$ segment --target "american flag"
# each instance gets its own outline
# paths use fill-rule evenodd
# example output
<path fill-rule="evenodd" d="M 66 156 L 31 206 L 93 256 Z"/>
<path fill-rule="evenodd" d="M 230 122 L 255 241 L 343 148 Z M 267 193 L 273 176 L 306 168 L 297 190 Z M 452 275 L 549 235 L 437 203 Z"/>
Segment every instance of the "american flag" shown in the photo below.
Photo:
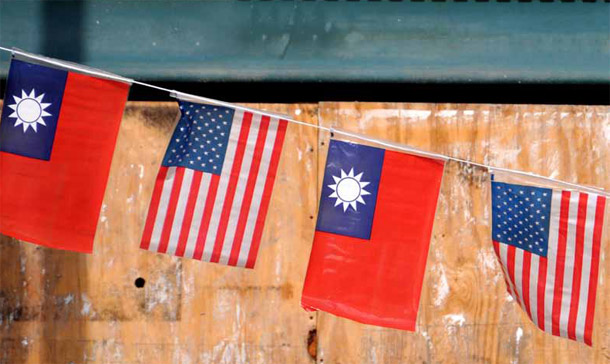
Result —
<path fill-rule="evenodd" d="M 241 267 L 253 268 L 257 255 L 287 125 L 286 121 L 255 113 L 212 105 L 195 103 L 179 100 L 181 117 L 172 136 L 156 181 L 141 244 L 142 249 L 183 257 Z"/>
<path fill-rule="evenodd" d="M 492 184 L 492 236 L 494 248 L 503 269 L 509 292 L 536 325 L 542 330 L 553 335 L 564 337 L 591 345 L 601 242 L 606 197 L 590 193 L 545 188 L 500 182 L 496 179 Z"/>

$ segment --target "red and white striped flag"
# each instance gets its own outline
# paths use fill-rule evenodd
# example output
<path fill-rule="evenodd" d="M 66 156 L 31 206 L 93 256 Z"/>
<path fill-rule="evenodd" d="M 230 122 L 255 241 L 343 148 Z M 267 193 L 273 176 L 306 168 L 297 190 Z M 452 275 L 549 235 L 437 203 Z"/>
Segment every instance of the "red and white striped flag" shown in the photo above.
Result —
<path fill-rule="evenodd" d="M 492 209 L 493 217 L 492 236 L 494 248 L 503 269 L 509 292 L 536 325 L 541 329 L 553 335 L 564 337 L 591 345 L 592 338 L 603 223 L 606 198 L 595 194 L 538 187 L 500 182 L 496 178 L 492 183 Z"/>
<path fill-rule="evenodd" d="M 181 117 L 177 125 L 160 168 L 149 209 L 141 244 L 141 249 L 234 266 L 253 268 L 259 247 L 287 125 L 286 121 L 259 114 L 213 105 L 195 103 L 179 100 Z"/>

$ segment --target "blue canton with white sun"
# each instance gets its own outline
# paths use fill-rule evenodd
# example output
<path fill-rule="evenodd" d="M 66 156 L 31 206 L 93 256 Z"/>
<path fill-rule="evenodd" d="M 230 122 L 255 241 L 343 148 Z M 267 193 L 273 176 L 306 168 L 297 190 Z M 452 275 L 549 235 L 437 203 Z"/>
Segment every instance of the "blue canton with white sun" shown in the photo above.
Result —
<path fill-rule="evenodd" d="M 547 256 L 550 218 L 551 213 L 552 189 L 496 182 L 492 182 L 492 219 L 493 223 L 492 232 L 492 237 L 494 241 L 511 245 L 541 256 Z"/>
<path fill-rule="evenodd" d="M 179 100 L 179 105 L 181 112 L 181 117 L 174 131 L 163 161 L 162 166 L 178 166 L 218 175 L 220 174 L 224 160 L 231 129 L 234 110 L 229 108 L 213 105 L 193 103 Z"/>

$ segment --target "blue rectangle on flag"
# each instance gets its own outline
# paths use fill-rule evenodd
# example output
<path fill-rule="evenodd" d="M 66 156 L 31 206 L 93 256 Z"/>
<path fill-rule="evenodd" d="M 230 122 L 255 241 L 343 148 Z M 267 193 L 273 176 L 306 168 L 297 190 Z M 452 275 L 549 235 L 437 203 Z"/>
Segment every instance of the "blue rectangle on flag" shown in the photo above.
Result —
<path fill-rule="evenodd" d="M 546 258 L 548 247 L 549 228 L 551 213 L 552 189 L 520 185 L 492 181 L 492 237 L 494 241 L 514 246 Z"/>
<path fill-rule="evenodd" d="M 321 194 L 319 212 L 316 230 L 363 239 L 370 239 L 385 150 L 378 148 L 334 140 L 330 140 Z"/>
<path fill-rule="evenodd" d="M 0 151 L 43 160 L 50 160 L 61 107 L 68 71 L 61 70 L 13 59 L 10 66 L 0 125 Z"/>
<path fill-rule="evenodd" d="M 174 131 L 163 161 L 162 165 L 167 167 L 178 166 L 219 175 L 224 161 L 230 134 L 234 113 L 234 109 L 214 105 L 194 103 L 178 100 L 181 113 L 181 117 Z"/>

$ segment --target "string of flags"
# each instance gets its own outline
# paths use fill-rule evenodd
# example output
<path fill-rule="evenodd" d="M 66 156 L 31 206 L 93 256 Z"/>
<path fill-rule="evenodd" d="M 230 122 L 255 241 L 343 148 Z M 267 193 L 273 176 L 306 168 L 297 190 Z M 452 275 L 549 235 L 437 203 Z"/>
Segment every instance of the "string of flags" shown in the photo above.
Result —
<path fill-rule="evenodd" d="M 550 178 L 484 165 L 298 121 L 284 116 L 170 90 L 96 70 L 13 50 L 0 122 L 0 233 L 26 241 L 54 248 L 92 253 L 94 237 L 123 110 L 132 83 L 167 91 L 179 100 L 180 118 L 171 137 L 157 175 L 141 241 L 140 249 L 233 266 L 254 268 L 289 121 L 374 143 L 382 148 L 331 138 L 324 173 L 315 234 L 301 300 L 305 310 L 321 310 L 363 323 L 414 331 L 432 230 L 445 164 L 449 159 L 472 164 L 492 170 L 492 235 L 490 240 L 504 274 L 507 290 L 535 325 L 547 333 L 592 345 L 593 327 L 605 206 L 608 194 L 598 189 L 564 182 L 548 187 Z M 532 177 L 525 183 L 516 177 Z"/>

